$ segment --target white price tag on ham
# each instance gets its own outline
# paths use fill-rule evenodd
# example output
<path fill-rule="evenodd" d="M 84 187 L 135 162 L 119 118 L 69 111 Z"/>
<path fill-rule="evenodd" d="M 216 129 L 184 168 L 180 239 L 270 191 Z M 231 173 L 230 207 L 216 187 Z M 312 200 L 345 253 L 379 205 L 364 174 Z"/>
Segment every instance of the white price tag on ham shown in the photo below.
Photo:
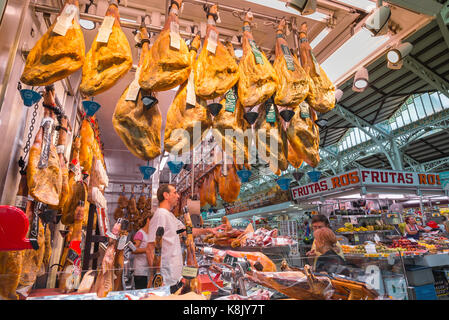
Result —
<path fill-rule="evenodd" d="M 211 30 L 209 34 L 207 46 L 207 50 L 212 53 L 215 54 L 217 45 L 218 38 L 218 34 L 213 30 Z"/>
<path fill-rule="evenodd" d="M 78 8 L 76 6 L 72 5 L 66 5 L 66 6 L 63 11 L 59 17 L 57 17 L 57 22 L 53 28 L 53 32 L 62 36 L 65 36 L 68 30 L 72 25 L 72 22 L 78 12 Z"/>
<path fill-rule="evenodd" d="M 140 73 L 141 67 L 139 66 L 136 71 L 135 77 L 134 79 L 129 86 L 127 94 L 125 98 L 126 101 L 136 101 L 141 87 L 140 86 L 138 81 Z"/>
<path fill-rule="evenodd" d="M 193 69 L 190 73 L 188 80 L 186 91 L 187 89 L 187 92 L 186 103 L 190 105 L 195 106 L 196 104 L 196 97 L 194 85 L 194 74 Z"/>
<path fill-rule="evenodd" d="M 179 33 L 179 24 L 173 21 L 170 24 L 170 47 L 171 47 L 178 50 L 180 49 L 180 41 L 181 39 Z"/>
<path fill-rule="evenodd" d="M 115 17 L 110 16 L 106 16 L 104 19 L 102 24 L 99 30 L 98 35 L 96 41 L 102 43 L 107 43 L 112 32 L 112 28 L 114 24 L 115 20 Z"/>

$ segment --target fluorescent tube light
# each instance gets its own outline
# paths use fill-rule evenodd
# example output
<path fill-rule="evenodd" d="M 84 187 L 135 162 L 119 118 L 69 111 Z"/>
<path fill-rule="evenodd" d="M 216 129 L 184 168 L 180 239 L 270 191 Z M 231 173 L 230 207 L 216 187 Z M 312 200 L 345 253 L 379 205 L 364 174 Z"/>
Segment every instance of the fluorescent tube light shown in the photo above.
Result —
<path fill-rule="evenodd" d="M 246 0 L 246 2 L 249 2 L 264 6 L 270 8 L 285 12 L 291 14 L 300 16 L 300 13 L 296 10 L 290 7 L 286 7 L 286 3 L 278 0 Z M 321 13 L 317 11 L 317 12 L 314 13 L 309 15 L 303 16 L 317 21 L 323 22 L 327 20 L 329 18 L 328 15 Z"/>
<path fill-rule="evenodd" d="M 330 28 L 325 28 L 312 40 L 314 41 L 310 42 L 310 45 L 313 49 L 317 45 L 328 35 L 331 30 Z"/>
<path fill-rule="evenodd" d="M 343 3 L 362 10 L 369 12 L 373 11 L 376 7 L 376 5 L 375 1 L 367 0 L 335 0 L 338 2 Z"/>
<path fill-rule="evenodd" d="M 374 53 L 379 51 L 379 49 L 391 38 L 387 35 L 383 36 L 373 37 L 369 31 L 363 28 L 347 41 L 322 63 L 322 66 L 329 78 L 334 83 L 347 73 L 355 66 L 359 65 L 364 60 Z"/>

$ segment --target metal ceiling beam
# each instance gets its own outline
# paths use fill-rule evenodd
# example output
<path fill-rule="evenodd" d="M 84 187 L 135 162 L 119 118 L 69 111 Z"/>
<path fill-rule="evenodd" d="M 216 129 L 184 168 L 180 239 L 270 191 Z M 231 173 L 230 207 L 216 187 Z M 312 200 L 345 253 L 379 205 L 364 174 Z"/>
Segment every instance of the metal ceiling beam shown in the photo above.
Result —
<path fill-rule="evenodd" d="M 408 56 L 403 59 L 403 66 L 410 70 L 437 90 L 449 98 L 449 82 L 444 79 L 416 59 L 411 56 Z"/>
<path fill-rule="evenodd" d="M 424 171 L 427 172 L 433 170 L 442 166 L 446 164 L 449 164 L 449 157 L 445 157 L 445 158 L 440 159 L 427 162 L 422 164 L 423 168 Z"/>
<path fill-rule="evenodd" d="M 441 11 L 436 16 L 436 20 L 437 22 L 444 39 L 449 49 L 449 31 L 447 25 L 448 21 L 449 5 L 449 1 L 447 1 L 444 5 Z"/>
<path fill-rule="evenodd" d="M 420 0 L 386 0 L 386 2 L 420 13 L 426 14 L 427 15 L 434 16 L 438 14 L 441 10 L 443 5 L 434 0 L 424 0 L 426 1 Z"/>

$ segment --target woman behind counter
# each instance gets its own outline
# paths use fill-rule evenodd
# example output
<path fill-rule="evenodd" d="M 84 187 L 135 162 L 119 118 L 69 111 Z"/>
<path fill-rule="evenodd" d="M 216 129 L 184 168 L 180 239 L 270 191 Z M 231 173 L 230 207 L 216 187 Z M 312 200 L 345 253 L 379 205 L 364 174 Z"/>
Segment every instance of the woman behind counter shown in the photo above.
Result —
<path fill-rule="evenodd" d="M 407 238 L 411 238 L 415 240 L 419 240 L 419 232 L 421 231 L 425 232 L 427 230 L 419 225 L 418 226 L 414 217 L 412 217 L 410 216 L 405 218 L 405 224 L 406 222 L 405 230 L 405 234 Z"/>

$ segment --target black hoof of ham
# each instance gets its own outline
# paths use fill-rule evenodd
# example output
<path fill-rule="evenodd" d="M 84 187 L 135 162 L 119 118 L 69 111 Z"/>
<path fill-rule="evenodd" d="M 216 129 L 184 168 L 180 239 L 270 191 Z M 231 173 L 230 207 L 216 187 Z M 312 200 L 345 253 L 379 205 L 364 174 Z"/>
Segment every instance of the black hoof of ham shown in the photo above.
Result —
<path fill-rule="evenodd" d="M 259 114 L 256 112 L 251 111 L 244 114 L 244 116 L 245 120 L 251 125 L 253 125 L 257 119 Z"/>
<path fill-rule="evenodd" d="M 208 105 L 207 106 L 207 107 L 212 115 L 214 116 L 218 115 L 218 114 L 222 108 L 222 105 L 219 103 L 212 103 Z"/>
<path fill-rule="evenodd" d="M 60 233 L 63 238 L 65 238 L 69 232 L 69 230 L 59 230 Z"/>
<path fill-rule="evenodd" d="M 155 97 L 151 96 L 142 96 L 142 100 L 143 104 L 147 109 L 147 110 L 149 109 L 157 103 L 158 101 Z"/>
<path fill-rule="evenodd" d="M 280 116 L 282 117 L 284 121 L 289 122 L 291 120 L 295 113 L 294 111 L 287 109 L 280 111 Z"/>

